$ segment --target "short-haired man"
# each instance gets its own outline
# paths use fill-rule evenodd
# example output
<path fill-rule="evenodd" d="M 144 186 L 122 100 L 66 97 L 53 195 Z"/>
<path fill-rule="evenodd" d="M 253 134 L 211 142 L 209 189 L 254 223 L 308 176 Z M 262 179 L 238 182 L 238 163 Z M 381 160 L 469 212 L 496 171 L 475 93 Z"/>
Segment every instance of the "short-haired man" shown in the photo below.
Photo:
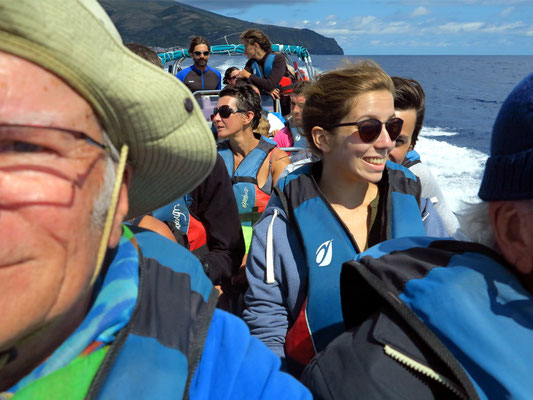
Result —
<path fill-rule="evenodd" d="M 295 84 L 290 96 L 290 119 L 285 123 L 285 127 L 282 129 L 275 135 L 274 140 L 278 145 L 278 147 L 298 147 L 303 149 L 307 148 L 306 138 L 301 134 L 303 110 L 306 100 L 304 92 L 305 88 L 309 85 L 309 81 L 302 81 Z"/>
<path fill-rule="evenodd" d="M 206 38 L 199 36 L 195 36 L 191 41 L 188 52 L 193 61 L 193 65 L 178 72 L 177 76 L 189 89 L 192 92 L 203 90 L 221 90 L 221 76 L 220 72 L 212 68 L 207 65 L 210 55 L 210 45 Z"/>
<path fill-rule="evenodd" d="M 303 381 L 319 399 L 361 399 L 376 398 L 429 399 L 529 399 L 533 391 L 530 366 L 533 359 L 533 161 L 533 73 L 520 83 L 505 100 L 493 126 L 490 155 L 487 161 L 479 193 L 482 202 L 469 208 L 467 221 L 462 228 L 477 243 L 429 238 L 408 238 L 385 242 L 360 254 L 355 261 L 344 264 L 341 276 L 341 288 L 345 325 L 350 329 L 338 337 L 320 356 L 316 357 L 303 376 Z"/>
<path fill-rule="evenodd" d="M 176 79 L 127 50 L 108 16 L 96 0 L 45 1 L 9 0 L 0 3 L 0 216 L 0 391 L 2 398 L 28 399 L 137 398 L 240 398 L 309 396 L 292 379 L 277 371 L 280 361 L 249 335 L 245 324 L 228 314 L 214 309 L 217 295 L 196 258 L 182 247 L 150 231 L 129 229 L 121 223 L 125 217 L 135 217 L 167 203 L 189 191 L 206 176 L 214 162 L 216 153 L 213 138 L 193 97 Z"/>
<path fill-rule="evenodd" d="M 391 160 L 410 169 L 420 180 L 422 190 L 421 196 L 430 200 L 443 221 L 448 235 L 452 236 L 456 235 L 459 228 L 459 224 L 455 215 L 449 208 L 435 177 L 427 165 L 421 162 L 420 156 L 414 148 L 423 125 L 425 113 L 425 94 L 423 88 L 416 80 L 402 77 L 392 77 L 395 87 L 394 103 L 397 117 L 401 118 L 404 122 L 400 136 L 397 138 L 395 148 L 388 154 Z"/>

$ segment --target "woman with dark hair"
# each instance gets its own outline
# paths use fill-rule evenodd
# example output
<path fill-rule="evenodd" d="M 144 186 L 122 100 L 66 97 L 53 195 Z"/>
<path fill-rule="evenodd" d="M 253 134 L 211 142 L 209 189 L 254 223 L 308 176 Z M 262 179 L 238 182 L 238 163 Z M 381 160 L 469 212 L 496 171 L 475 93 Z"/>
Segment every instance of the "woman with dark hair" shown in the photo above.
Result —
<path fill-rule="evenodd" d="M 236 83 L 239 76 L 239 68 L 233 66 L 228 68 L 227 68 L 224 75 L 223 82 L 225 85 L 234 86 Z"/>
<path fill-rule="evenodd" d="M 252 225 L 258 220 L 268 201 L 275 183 L 289 161 L 288 155 L 277 148 L 275 142 L 255 132 L 261 118 L 261 103 L 259 97 L 250 84 L 249 85 L 229 86 L 220 91 L 218 104 L 213 113 L 213 125 L 217 130 L 219 139 L 218 152 L 223 157 L 229 174 L 232 179 L 235 197 L 237 201 L 247 250 L 251 239 Z"/>
<path fill-rule="evenodd" d="M 393 96 L 394 86 L 390 77 L 374 62 L 362 62 L 323 74 L 305 90 L 306 102 L 303 112 L 303 132 L 310 148 L 322 160 L 302 166 L 281 179 L 262 218 L 254 227 L 253 238 L 246 267 L 249 287 L 245 297 L 246 308 L 243 315 L 252 332 L 277 354 L 289 362 L 289 368 L 294 374 L 343 330 L 339 285 L 341 265 L 369 247 L 391 238 L 426 235 L 426 231 L 419 206 L 420 185 L 416 177 L 406 168 L 386 161 L 404 122 L 395 116 Z M 428 217 L 426 223 L 443 223 Z M 439 218 L 434 212 L 431 218 Z"/>

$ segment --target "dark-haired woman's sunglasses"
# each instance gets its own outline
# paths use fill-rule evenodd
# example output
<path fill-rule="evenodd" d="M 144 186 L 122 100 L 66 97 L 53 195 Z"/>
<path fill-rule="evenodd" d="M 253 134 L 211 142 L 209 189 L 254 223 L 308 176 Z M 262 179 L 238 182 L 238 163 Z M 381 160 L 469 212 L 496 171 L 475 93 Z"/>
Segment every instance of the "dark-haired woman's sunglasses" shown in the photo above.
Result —
<path fill-rule="evenodd" d="M 340 123 L 329 127 L 329 130 L 337 127 L 346 126 L 357 126 L 361 140 L 366 143 L 370 143 L 376 140 L 379 136 L 382 129 L 382 125 L 384 125 L 390 137 L 391 141 L 395 141 L 400 134 L 403 126 L 403 120 L 399 118 L 395 117 L 385 122 L 384 123 L 376 119 L 369 119 L 358 122 Z"/>
<path fill-rule="evenodd" d="M 232 109 L 231 107 L 227 105 L 223 105 L 223 106 L 214 108 L 212 118 L 213 118 L 218 114 L 220 114 L 221 118 L 229 118 L 232 114 L 240 112 L 246 112 L 246 110 L 237 109 L 237 110 Z"/>

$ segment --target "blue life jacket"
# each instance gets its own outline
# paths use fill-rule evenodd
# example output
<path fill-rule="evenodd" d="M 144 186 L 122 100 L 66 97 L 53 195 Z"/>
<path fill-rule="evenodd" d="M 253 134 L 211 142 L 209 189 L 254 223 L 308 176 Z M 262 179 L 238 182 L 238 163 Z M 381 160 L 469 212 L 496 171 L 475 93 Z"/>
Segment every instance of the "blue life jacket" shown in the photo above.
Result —
<path fill-rule="evenodd" d="M 163 222 L 172 222 L 173 226 L 187 236 L 189 230 L 190 222 L 190 213 L 189 208 L 192 204 L 193 200 L 189 193 L 175 201 L 152 212 L 152 216 Z"/>
<path fill-rule="evenodd" d="M 263 69 L 255 59 L 251 65 L 253 75 L 257 76 L 261 78 L 266 78 L 270 76 L 272 70 L 275 57 L 275 54 L 271 53 L 267 56 Z M 271 96 L 263 92 L 261 95 L 262 103 L 264 106 L 267 105 L 272 104 L 273 101 Z"/>
<path fill-rule="evenodd" d="M 108 399 L 151 397 L 155 399 L 178 398 L 188 398 L 189 388 L 202 354 L 204 344 L 217 301 L 217 294 L 196 258 L 190 252 L 155 233 L 141 228 L 131 227 L 140 248 L 139 291 L 138 299 L 129 324 L 121 330 L 105 357 L 91 385 L 87 398 Z"/>
<path fill-rule="evenodd" d="M 412 151 L 407 152 L 406 156 L 402 164 L 404 167 L 409 168 L 416 164 L 421 163 L 420 155 L 414 150 L 410 150 Z"/>
<path fill-rule="evenodd" d="M 291 331 L 286 335 L 286 355 L 303 364 L 309 361 L 313 354 L 322 350 L 337 336 L 344 331 L 340 292 L 340 273 L 343 262 L 353 259 L 360 250 L 345 224 L 340 220 L 320 191 L 311 173 L 312 164 L 308 164 L 291 173 L 284 179 L 279 181 L 276 190 L 286 208 L 287 215 L 291 216 L 297 227 L 309 270 L 307 298 L 305 306 L 293 327 L 297 331 L 301 331 L 298 325 L 305 319 L 313 346 L 308 345 L 301 358 L 295 344 L 301 341 L 301 332 L 293 339 Z M 380 202 L 385 201 L 388 207 L 386 215 L 388 221 L 381 221 L 386 228 L 386 239 L 408 236 L 426 235 L 419 207 L 420 185 L 415 175 L 402 166 L 387 161 L 385 174 L 389 177 L 387 192 L 381 194 Z"/>
<path fill-rule="evenodd" d="M 251 65 L 252 71 L 253 74 L 261 78 L 264 78 L 270 76 L 272 69 L 275 57 L 275 54 L 271 53 L 267 56 L 267 57 L 264 64 L 264 68 L 262 68 L 256 60 L 253 61 Z"/>
<path fill-rule="evenodd" d="M 299 133 L 298 129 L 291 124 L 287 122 L 286 126 L 288 126 L 291 132 L 293 139 L 293 146 L 305 149 L 308 147 L 306 138 Z"/>
<path fill-rule="evenodd" d="M 346 263 L 342 270 L 341 287 L 345 315 L 348 319 L 347 326 L 358 325 L 357 314 L 369 314 L 363 310 L 368 299 L 357 298 L 359 293 L 366 293 L 366 297 L 371 297 L 371 290 L 380 296 L 413 331 L 410 335 L 417 335 L 443 360 L 455 370 L 465 370 L 480 399 L 523 399 L 530 398 L 533 391 L 531 368 L 533 355 L 533 296 L 521 283 L 505 260 L 492 250 L 475 243 L 427 237 L 395 239 L 381 243 L 358 255 L 354 262 Z M 370 292 L 364 289 L 365 285 L 371 288 Z"/>
<path fill-rule="evenodd" d="M 242 225 L 251 227 L 254 222 L 258 220 L 265 207 L 271 193 L 263 192 L 257 185 L 257 177 L 260 168 L 264 161 L 273 149 L 277 146 L 273 140 L 261 136 L 258 144 L 241 162 L 236 170 L 234 170 L 234 156 L 229 144 L 229 139 L 218 144 L 218 151 L 224 161 L 233 185 L 233 189 L 237 203 Z M 264 199 L 259 198 L 264 197 Z"/>

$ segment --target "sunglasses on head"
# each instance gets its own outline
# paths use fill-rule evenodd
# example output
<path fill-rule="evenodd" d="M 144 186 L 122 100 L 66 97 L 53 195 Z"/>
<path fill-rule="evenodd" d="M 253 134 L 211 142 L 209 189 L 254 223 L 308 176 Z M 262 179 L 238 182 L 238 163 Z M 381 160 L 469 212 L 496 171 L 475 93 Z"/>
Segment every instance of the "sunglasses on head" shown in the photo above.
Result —
<path fill-rule="evenodd" d="M 214 108 L 212 118 L 213 118 L 218 114 L 220 114 L 221 118 L 229 118 L 232 114 L 240 112 L 246 112 L 246 110 L 237 109 L 237 110 L 232 109 L 231 107 L 227 105 L 223 105 L 223 106 Z"/>
<path fill-rule="evenodd" d="M 382 129 L 382 125 L 384 125 L 390 137 L 391 141 L 395 141 L 400 134 L 403 126 L 403 120 L 399 118 L 395 117 L 385 122 L 384 123 L 377 119 L 368 119 L 363 121 L 357 122 L 341 123 L 330 126 L 329 130 L 337 127 L 346 126 L 357 126 L 361 140 L 366 143 L 370 143 L 376 140 L 379 136 Z"/>
<path fill-rule="evenodd" d="M 202 56 L 207 56 L 211 53 L 208 51 L 194 51 L 194 55 L 197 56 L 204 55 Z"/>

